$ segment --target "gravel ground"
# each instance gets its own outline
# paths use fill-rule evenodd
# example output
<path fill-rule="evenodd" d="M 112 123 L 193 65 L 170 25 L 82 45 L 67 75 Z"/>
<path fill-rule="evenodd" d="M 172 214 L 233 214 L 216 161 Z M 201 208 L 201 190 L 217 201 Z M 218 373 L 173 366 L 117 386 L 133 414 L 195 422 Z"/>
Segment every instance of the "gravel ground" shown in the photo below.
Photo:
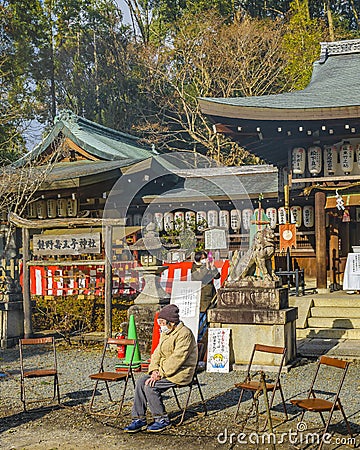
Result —
<path fill-rule="evenodd" d="M 233 388 L 235 382 L 243 381 L 244 372 L 231 372 L 227 374 L 212 374 L 203 372 L 199 376 L 209 413 L 205 418 L 195 413 L 202 410 L 197 403 L 199 398 L 196 389 L 192 396 L 193 410 L 189 412 L 183 425 L 179 427 L 174 426 L 157 435 L 144 432 L 131 435 L 122 432 L 123 427 L 131 420 L 130 413 L 133 388 L 129 389 L 122 415 L 116 419 L 101 418 L 88 415 L 87 408 L 93 385 L 88 375 L 98 370 L 100 350 L 86 347 L 59 345 L 58 350 L 58 363 L 60 375 L 61 405 L 46 409 L 38 403 L 31 404 L 32 412 L 23 412 L 20 398 L 19 349 L 0 350 L 1 368 L 5 375 L 0 378 L 0 449 L 87 449 L 181 449 L 215 448 L 272 449 L 271 445 L 262 443 L 266 436 L 265 432 L 258 435 L 259 444 L 251 443 L 255 438 L 256 421 L 250 418 L 242 436 L 243 425 L 234 423 L 233 419 L 239 391 Z M 289 414 L 289 421 L 273 420 L 276 437 L 276 449 L 311 448 L 306 442 L 309 432 L 316 433 L 322 423 L 317 414 L 306 413 L 304 426 L 308 429 L 298 436 L 300 441 L 295 447 L 291 433 L 295 432 L 299 418 L 299 410 L 290 404 L 290 399 L 305 395 L 315 369 L 315 361 L 302 359 L 286 374 L 282 375 L 282 383 Z M 360 361 L 351 364 L 341 395 L 343 404 L 359 447 L 360 441 L 360 398 L 359 375 Z M 322 447 L 326 449 L 351 448 L 344 444 L 348 438 L 343 422 L 330 429 L 334 432 L 331 444 Z M 38 383 L 28 391 L 30 396 L 36 399 L 51 391 L 51 386 L 46 382 Z M 165 396 L 165 403 L 171 418 L 175 421 L 179 411 L 171 394 Z M 241 407 L 243 419 L 247 416 L 251 406 L 251 400 L 246 396 Z M 274 417 L 282 418 L 280 399 L 276 394 Z M 334 377 L 326 377 L 322 389 L 326 391 L 335 383 Z M 40 355 L 32 354 L 27 361 L 36 366 Z M 104 391 L 100 388 L 97 401 L 107 400 Z M 180 400 L 184 400 L 185 389 L 180 391 Z M 260 399 L 259 409 L 264 411 L 264 402 Z M 340 421 L 341 416 L 338 411 L 334 417 Z"/>

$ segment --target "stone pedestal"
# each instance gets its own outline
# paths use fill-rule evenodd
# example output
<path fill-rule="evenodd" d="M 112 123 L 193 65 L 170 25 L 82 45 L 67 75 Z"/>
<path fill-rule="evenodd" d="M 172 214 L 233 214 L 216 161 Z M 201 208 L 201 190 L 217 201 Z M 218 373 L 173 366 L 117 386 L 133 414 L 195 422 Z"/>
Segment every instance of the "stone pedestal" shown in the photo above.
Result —
<path fill-rule="evenodd" d="M 145 283 L 144 289 L 142 291 L 135 300 L 133 305 L 128 310 L 128 317 L 133 314 L 135 321 L 137 334 L 139 342 L 140 351 L 142 355 L 150 353 L 152 344 L 152 337 L 155 313 L 160 310 L 161 306 L 170 303 L 170 295 L 164 291 L 160 284 L 160 275 L 168 266 L 142 266 L 135 269 L 140 272 L 144 279 Z"/>
<path fill-rule="evenodd" d="M 0 302 L 0 344 L 1 348 L 7 348 L 12 347 L 18 344 L 18 340 L 24 336 L 24 319 L 22 298 L 22 294 L 7 294 L 13 297 L 9 300 Z"/>
<path fill-rule="evenodd" d="M 287 347 L 287 352 L 285 365 L 296 357 L 296 330 L 297 308 L 288 308 L 288 290 L 280 286 L 278 282 L 252 281 L 241 280 L 233 283 L 229 283 L 218 291 L 218 300 L 217 307 L 208 312 L 208 319 L 211 327 L 231 328 L 231 340 L 233 348 L 231 350 L 234 356 L 234 368 L 246 368 L 249 361 L 252 350 L 255 343 L 273 346 Z M 261 353 L 262 359 L 256 363 L 262 366 L 279 366 L 280 357 Z"/>

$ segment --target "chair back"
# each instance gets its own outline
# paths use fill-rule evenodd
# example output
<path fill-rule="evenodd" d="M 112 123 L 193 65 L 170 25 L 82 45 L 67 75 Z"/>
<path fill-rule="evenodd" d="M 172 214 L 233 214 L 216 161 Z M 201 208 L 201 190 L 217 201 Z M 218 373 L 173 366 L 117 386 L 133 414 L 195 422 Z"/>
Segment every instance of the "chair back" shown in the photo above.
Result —
<path fill-rule="evenodd" d="M 40 353 L 44 354 L 44 358 L 41 362 L 42 368 L 49 367 L 51 364 L 53 369 L 57 371 L 57 361 L 55 341 L 54 337 L 50 337 L 32 338 L 25 338 L 19 339 L 20 364 L 21 372 L 23 376 L 26 369 L 25 356 L 25 347 L 32 346 L 37 347 Z M 52 360 L 52 364 L 49 359 L 49 355 Z M 50 355 L 52 352 L 52 358 Z"/>
<path fill-rule="evenodd" d="M 128 362 L 128 375 L 132 374 L 133 361 L 137 344 L 137 339 L 129 339 L 105 338 L 104 345 L 101 358 L 100 368 L 99 372 L 104 372 L 106 369 L 105 364 L 105 360 L 107 353 L 110 349 L 110 345 L 123 345 L 125 348 L 125 353 L 126 355 L 127 346 L 132 346 L 132 351 L 130 356 L 130 360 Z M 113 361 L 112 366 L 113 368 Z"/>
<path fill-rule="evenodd" d="M 277 378 L 279 378 L 282 370 L 285 359 L 286 353 L 286 347 L 270 346 L 262 344 L 254 344 L 253 350 L 252 351 L 247 369 L 246 378 L 249 378 L 252 365 L 253 365 L 254 359 L 256 357 L 256 353 L 259 352 L 268 353 L 278 355 L 282 355 L 281 358 L 279 365 Z"/>

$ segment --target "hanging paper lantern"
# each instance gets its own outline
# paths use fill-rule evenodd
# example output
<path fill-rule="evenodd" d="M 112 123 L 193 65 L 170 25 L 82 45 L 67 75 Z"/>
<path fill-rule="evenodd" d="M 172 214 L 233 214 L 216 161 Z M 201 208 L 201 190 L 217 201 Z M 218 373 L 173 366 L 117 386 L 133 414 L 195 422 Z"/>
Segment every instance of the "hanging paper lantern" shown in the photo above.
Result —
<path fill-rule="evenodd" d="M 32 202 L 28 204 L 27 209 L 27 217 L 30 218 L 36 218 L 37 216 L 36 202 Z"/>
<path fill-rule="evenodd" d="M 303 207 L 303 218 L 304 226 L 308 228 L 312 228 L 314 225 L 314 207 L 311 205 L 307 205 Z"/>
<path fill-rule="evenodd" d="M 43 219 L 47 218 L 47 205 L 45 200 L 40 200 L 36 202 L 36 206 L 37 216 L 39 219 Z"/>
<path fill-rule="evenodd" d="M 294 174 L 303 174 L 305 170 L 306 154 L 306 152 L 304 148 L 300 147 L 297 147 L 292 150 L 292 169 Z"/>
<path fill-rule="evenodd" d="M 185 221 L 188 227 L 195 225 L 196 217 L 196 215 L 194 211 L 186 211 L 185 214 Z"/>
<path fill-rule="evenodd" d="M 230 219 L 231 227 L 233 231 L 237 232 L 240 230 L 241 224 L 241 211 L 236 209 L 232 209 L 230 213 Z"/>
<path fill-rule="evenodd" d="M 197 211 L 196 216 L 196 222 L 197 228 L 199 231 L 203 231 L 206 227 L 207 229 L 207 215 L 205 211 Z"/>
<path fill-rule="evenodd" d="M 273 229 L 275 229 L 277 224 L 277 212 L 276 208 L 272 207 L 268 208 L 267 208 L 265 212 L 270 221 L 270 227 Z"/>
<path fill-rule="evenodd" d="M 218 214 L 216 210 L 209 210 L 207 214 L 208 227 L 210 228 L 218 226 Z"/>
<path fill-rule="evenodd" d="M 325 172 L 329 175 L 333 175 L 336 171 L 337 165 L 337 150 L 336 146 L 325 146 L 324 149 L 324 168 Z"/>
<path fill-rule="evenodd" d="M 46 201 L 47 209 L 47 217 L 50 218 L 56 218 L 57 214 L 57 201 L 54 199 L 50 199 Z"/>
<path fill-rule="evenodd" d="M 249 230 L 250 228 L 251 222 L 251 218 L 253 214 L 253 210 L 251 209 L 244 209 L 242 212 L 242 219 L 243 227 L 245 230 Z"/>
<path fill-rule="evenodd" d="M 183 228 L 184 222 L 184 212 L 180 211 L 176 211 L 174 214 L 174 222 L 175 228 L 176 230 L 180 230 Z"/>
<path fill-rule="evenodd" d="M 278 208 L 278 223 L 281 224 L 285 224 L 287 221 L 286 209 L 285 207 L 282 207 Z"/>
<path fill-rule="evenodd" d="M 297 227 L 300 227 L 302 223 L 302 208 L 299 206 L 292 206 L 290 209 L 291 224 L 292 223 L 296 223 Z"/>
<path fill-rule="evenodd" d="M 309 172 L 313 175 L 317 175 L 321 172 L 322 162 L 322 151 L 320 147 L 318 146 L 310 146 L 308 150 L 308 164 Z"/>
<path fill-rule="evenodd" d="M 165 212 L 163 220 L 164 222 L 164 230 L 167 231 L 173 230 L 174 226 L 174 214 L 171 212 Z"/>
<path fill-rule="evenodd" d="M 340 150 L 340 164 L 341 168 L 345 175 L 346 174 L 350 174 L 353 169 L 354 156 L 354 152 L 353 147 L 349 142 L 346 141 L 341 145 Z"/>
<path fill-rule="evenodd" d="M 66 217 L 67 213 L 67 200 L 63 198 L 61 198 L 57 200 L 57 216 L 60 217 Z"/>
<path fill-rule="evenodd" d="M 219 225 L 220 227 L 229 228 L 230 216 L 229 211 L 225 210 L 220 210 L 219 213 Z"/>
<path fill-rule="evenodd" d="M 134 226 L 141 226 L 142 216 L 141 214 L 134 214 L 133 218 L 133 222 Z"/>
<path fill-rule="evenodd" d="M 164 216 L 163 213 L 159 212 L 158 212 L 154 214 L 154 221 L 158 231 L 163 231 L 163 220 Z"/>
<path fill-rule="evenodd" d="M 76 217 L 77 215 L 77 200 L 76 198 L 72 199 L 70 198 L 68 199 L 67 200 L 67 216 L 70 217 Z"/>
<path fill-rule="evenodd" d="M 358 168 L 360 168 L 360 144 L 357 144 L 356 147 L 356 157 L 358 165 Z"/>

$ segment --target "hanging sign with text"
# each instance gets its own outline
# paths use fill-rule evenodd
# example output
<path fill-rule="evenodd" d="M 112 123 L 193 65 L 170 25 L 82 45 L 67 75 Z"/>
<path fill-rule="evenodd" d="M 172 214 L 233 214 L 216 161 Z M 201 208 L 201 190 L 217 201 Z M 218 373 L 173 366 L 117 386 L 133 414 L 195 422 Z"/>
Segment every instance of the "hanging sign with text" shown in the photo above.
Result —
<path fill-rule="evenodd" d="M 92 254 L 101 252 L 101 245 L 100 232 L 95 233 L 80 234 L 64 235 L 33 235 L 33 255 L 77 255 L 90 253 Z"/>
<path fill-rule="evenodd" d="M 207 372 L 218 372 L 225 373 L 229 372 L 229 363 L 230 351 L 229 346 L 230 332 L 230 328 L 208 328 L 208 342 L 207 365 Z"/>

